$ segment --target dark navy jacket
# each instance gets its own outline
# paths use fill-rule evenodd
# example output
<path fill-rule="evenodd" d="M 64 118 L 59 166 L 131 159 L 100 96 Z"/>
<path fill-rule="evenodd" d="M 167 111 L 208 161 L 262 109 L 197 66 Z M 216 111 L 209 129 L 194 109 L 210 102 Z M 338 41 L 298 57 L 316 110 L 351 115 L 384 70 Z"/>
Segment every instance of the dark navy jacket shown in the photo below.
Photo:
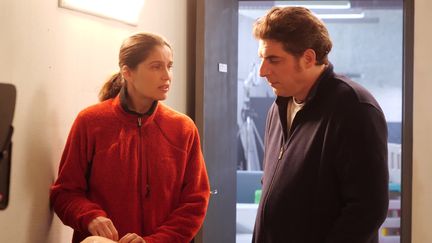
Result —
<path fill-rule="evenodd" d="M 367 90 L 346 78 L 335 74 L 330 64 L 319 78 L 307 97 L 307 104 L 296 114 L 289 132 L 287 126 L 287 102 L 293 97 L 278 97 L 269 110 L 266 127 L 263 184 L 263 190 L 256 221 L 253 242 L 266 243 L 378 243 L 378 229 L 386 217 L 388 206 L 387 126 L 383 113 L 377 102 Z"/>

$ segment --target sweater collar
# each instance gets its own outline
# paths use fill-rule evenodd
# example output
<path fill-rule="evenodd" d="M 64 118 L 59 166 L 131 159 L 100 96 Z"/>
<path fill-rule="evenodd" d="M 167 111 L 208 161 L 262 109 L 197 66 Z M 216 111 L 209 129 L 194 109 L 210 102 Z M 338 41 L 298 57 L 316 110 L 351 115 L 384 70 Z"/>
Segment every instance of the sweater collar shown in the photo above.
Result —
<path fill-rule="evenodd" d="M 129 123 L 140 124 L 140 126 L 144 126 L 152 121 L 156 116 L 159 105 L 159 101 L 154 101 L 150 109 L 145 113 L 138 113 L 128 108 L 126 100 L 127 94 L 127 89 L 123 86 L 118 95 L 114 98 L 113 102 L 114 110 L 118 117 L 125 122 Z"/>
<path fill-rule="evenodd" d="M 127 104 L 127 100 L 128 94 L 126 84 L 125 86 L 124 84 L 119 93 L 120 104 L 123 110 L 128 113 L 131 114 L 136 115 L 140 117 L 145 116 L 149 116 L 153 114 L 156 108 L 158 102 L 156 100 L 154 101 L 153 102 L 150 108 L 147 112 L 143 113 L 139 113 L 130 109 Z"/>

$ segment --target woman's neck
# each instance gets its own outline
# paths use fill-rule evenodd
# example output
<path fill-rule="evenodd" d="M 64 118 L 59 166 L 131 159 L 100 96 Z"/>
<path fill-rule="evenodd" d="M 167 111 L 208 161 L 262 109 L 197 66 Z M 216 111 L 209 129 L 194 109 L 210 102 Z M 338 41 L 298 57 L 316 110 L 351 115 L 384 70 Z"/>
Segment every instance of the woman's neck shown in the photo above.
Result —
<path fill-rule="evenodd" d="M 144 99 L 138 99 L 131 96 L 128 96 L 127 99 L 127 104 L 130 110 L 134 111 L 138 113 L 143 114 L 147 112 L 151 107 L 153 103 L 153 101 L 152 100 Z"/>
<path fill-rule="evenodd" d="M 133 111 L 138 113 L 143 114 L 150 110 L 154 101 L 148 98 L 140 97 L 140 93 L 139 95 L 133 88 L 128 87 L 126 91 L 126 100 L 128 108 Z"/>

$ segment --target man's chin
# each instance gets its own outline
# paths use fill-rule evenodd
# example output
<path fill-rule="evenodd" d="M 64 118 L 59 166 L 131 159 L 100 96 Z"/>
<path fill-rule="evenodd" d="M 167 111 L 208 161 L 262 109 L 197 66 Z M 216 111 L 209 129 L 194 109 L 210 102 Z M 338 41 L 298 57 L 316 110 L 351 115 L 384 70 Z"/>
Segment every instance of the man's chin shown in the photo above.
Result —
<path fill-rule="evenodd" d="M 273 88 L 273 91 L 276 96 L 280 96 L 284 97 L 289 96 L 287 95 L 283 92 L 280 91 L 280 90 Z"/>
<path fill-rule="evenodd" d="M 282 90 L 278 90 L 274 88 L 273 88 L 273 93 L 277 96 L 284 97 L 288 97 L 292 96 L 288 94 L 285 92 L 280 91 Z"/>

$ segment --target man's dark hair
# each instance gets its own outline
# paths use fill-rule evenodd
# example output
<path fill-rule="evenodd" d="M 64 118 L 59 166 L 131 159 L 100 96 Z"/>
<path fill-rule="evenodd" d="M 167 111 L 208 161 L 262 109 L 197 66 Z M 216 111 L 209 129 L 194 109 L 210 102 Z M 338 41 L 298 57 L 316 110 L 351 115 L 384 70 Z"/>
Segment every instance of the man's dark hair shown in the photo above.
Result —
<path fill-rule="evenodd" d="M 274 40 L 282 43 L 285 51 L 297 57 L 301 56 L 306 49 L 313 49 L 316 54 L 317 65 L 328 63 L 328 54 L 332 48 L 332 44 L 327 29 L 322 21 L 315 16 L 309 9 L 302 7 L 273 7 L 267 14 L 256 21 L 253 28 L 253 34 L 257 39 L 270 40 Z"/>

